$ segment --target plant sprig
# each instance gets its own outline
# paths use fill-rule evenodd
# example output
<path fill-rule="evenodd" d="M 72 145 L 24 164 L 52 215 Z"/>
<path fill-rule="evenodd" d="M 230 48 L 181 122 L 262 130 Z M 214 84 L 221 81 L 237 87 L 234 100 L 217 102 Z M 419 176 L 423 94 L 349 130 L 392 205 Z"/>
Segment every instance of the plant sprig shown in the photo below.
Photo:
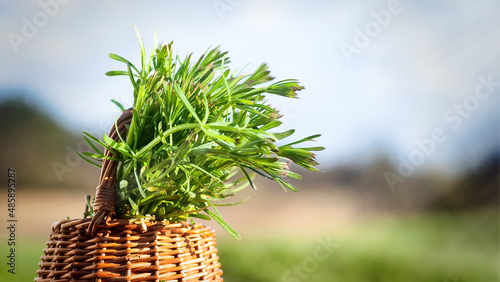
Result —
<path fill-rule="evenodd" d="M 274 143 L 293 134 L 294 130 L 278 133 L 270 131 L 281 125 L 279 111 L 266 104 L 266 93 L 292 98 L 297 98 L 297 92 L 303 89 L 296 80 L 289 79 L 270 84 L 273 79 L 266 64 L 260 65 L 255 72 L 247 75 L 237 75 L 229 69 L 230 60 L 226 52 L 222 52 L 217 48 L 208 49 L 196 62 L 191 61 L 192 54 L 182 59 L 173 53 L 172 44 L 158 44 L 155 30 L 155 41 L 152 55 L 147 59 L 143 39 L 135 29 L 141 50 L 141 66 L 140 70 L 129 61 L 115 54 L 110 54 L 111 58 L 126 64 L 126 71 L 107 71 L 108 76 L 124 75 L 129 77 L 132 83 L 134 96 L 133 117 L 127 135 L 117 142 L 106 136 L 102 141 L 85 132 L 85 139 L 96 152 L 84 152 L 81 156 L 98 167 L 99 162 L 106 158 L 98 146 L 118 152 L 113 159 L 120 162 L 116 179 L 116 216 L 120 218 L 153 218 L 157 220 L 184 221 L 190 218 L 214 219 L 236 239 L 240 236 L 222 218 L 213 202 L 227 198 L 248 185 L 256 189 L 252 179 L 255 174 L 275 180 L 284 190 L 298 190 L 286 180 L 289 178 L 301 179 L 300 175 L 289 170 L 291 162 L 312 171 L 317 171 L 314 151 L 324 150 L 323 146 L 298 148 L 294 146 L 315 139 L 320 135 L 310 136 L 288 144 L 278 146 Z M 238 171 L 242 172 L 243 178 L 234 180 Z M 126 108 L 113 100 L 122 111 Z"/>

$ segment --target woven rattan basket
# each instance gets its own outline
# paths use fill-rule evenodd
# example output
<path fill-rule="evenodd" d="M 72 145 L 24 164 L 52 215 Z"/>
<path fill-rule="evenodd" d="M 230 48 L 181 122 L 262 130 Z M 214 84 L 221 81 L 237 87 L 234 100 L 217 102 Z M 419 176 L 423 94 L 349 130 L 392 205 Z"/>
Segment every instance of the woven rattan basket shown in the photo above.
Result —
<path fill-rule="evenodd" d="M 62 220 L 54 224 L 37 272 L 38 276 L 34 281 L 94 281 L 98 282 L 117 281 L 222 281 L 220 265 L 216 245 L 215 234 L 213 230 L 200 224 L 172 223 L 165 221 L 130 221 L 126 219 L 112 219 L 115 208 L 115 177 L 118 164 L 114 161 L 104 159 L 94 205 L 95 216 L 91 219 L 74 219 Z M 120 117 L 108 135 L 115 140 L 119 140 L 118 131 L 122 137 L 126 132 L 126 125 L 130 124 L 133 111 L 127 110 Z M 111 156 L 114 152 L 106 151 L 106 156 Z"/>

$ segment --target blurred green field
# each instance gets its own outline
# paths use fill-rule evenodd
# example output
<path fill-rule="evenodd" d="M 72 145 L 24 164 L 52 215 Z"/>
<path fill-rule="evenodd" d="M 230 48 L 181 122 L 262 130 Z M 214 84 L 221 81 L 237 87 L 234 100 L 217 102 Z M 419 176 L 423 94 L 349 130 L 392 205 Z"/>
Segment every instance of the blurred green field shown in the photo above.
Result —
<path fill-rule="evenodd" d="M 218 242 L 225 281 L 234 282 L 254 281 L 259 282 L 274 281 L 312 281 L 375 282 L 379 281 L 404 282 L 413 281 L 460 282 L 464 281 L 489 282 L 500 281 L 499 270 L 500 255 L 498 210 L 462 214 L 432 214 L 373 220 L 346 230 L 333 230 L 328 234 L 318 234 L 314 236 L 296 235 L 291 234 L 284 237 L 266 236 L 245 236 L 241 242 L 226 237 Z M 13 275 L 7 273 L 3 262 L 0 281 L 33 281 L 45 239 L 41 238 L 35 239 L 19 238 L 17 273 Z M 305 229 L 313 229 L 306 222 L 302 222 Z M 4 257 L 6 249 L 2 248 Z M 330 247 L 324 250 L 325 245 Z"/>

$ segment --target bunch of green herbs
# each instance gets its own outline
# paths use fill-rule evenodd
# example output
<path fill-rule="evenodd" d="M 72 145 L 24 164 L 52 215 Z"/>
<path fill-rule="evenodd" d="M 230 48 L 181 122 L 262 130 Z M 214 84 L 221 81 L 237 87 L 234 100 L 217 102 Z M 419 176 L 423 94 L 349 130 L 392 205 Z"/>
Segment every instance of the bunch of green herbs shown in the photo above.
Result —
<path fill-rule="evenodd" d="M 320 135 L 313 135 L 291 143 L 278 146 L 274 143 L 293 134 L 294 130 L 278 133 L 270 132 L 281 124 L 281 116 L 277 110 L 266 104 L 266 93 L 291 98 L 297 98 L 296 92 L 304 88 L 292 79 L 271 83 L 273 79 L 266 64 L 260 65 L 255 72 L 247 75 L 236 74 L 228 68 L 229 60 L 226 52 L 222 52 L 217 48 L 211 48 L 195 62 L 188 56 L 183 60 L 173 53 L 172 44 L 157 44 L 156 31 L 152 55 L 147 57 L 141 35 L 135 29 L 141 50 L 141 66 L 140 70 L 129 61 L 115 54 L 110 54 L 111 58 L 126 64 L 127 71 L 109 71 L 108 76 L 124 75 L 130 78 L 134 92 L 133 115 L 127 136 L 120 136 L 119 143 L 105 135 L 103 141 L 85 132 L 84 136 L 95 152 L 83 152 L 80 156 L 98 167 L 105 157 L 98 145 L 118 153 L 112 158 L 120 163 L 116 178 L 116 218 L 150 218 L 174 222 L 185 221 L 191 217 L 215 220 L 236 239 L 240 237 L 221 217 L 214 202 L 225 199 L 249 185 L 256 188 L 252 179 L 255 174 L 274 180 L 285 190 L 298 191 L 286 178 L 301 179 L 300 175 L 289 170 L 291 162 L 309 170 L 317 171 L 314 152 L 323 147 L 306 147 L 298 148 L 294 146 L 307 141 L 311 141 Z M 125 109 L 120 103 L 113 101 L 124 111 Z"/>

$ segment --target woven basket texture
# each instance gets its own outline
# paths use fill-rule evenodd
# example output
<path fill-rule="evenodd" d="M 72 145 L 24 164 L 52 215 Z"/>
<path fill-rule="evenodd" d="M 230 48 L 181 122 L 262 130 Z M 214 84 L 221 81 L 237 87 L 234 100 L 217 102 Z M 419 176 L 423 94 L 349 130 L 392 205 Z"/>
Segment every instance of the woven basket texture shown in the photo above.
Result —
<path fill-rule="evenodd" d="M 130 221 L 126 219 L 113 219 L 116 204 L 115 191 L 116 173 L 119 162 L 109 159 L 103 159 L 101 173 L 93 207 L 95 217 L 87 219 L 62 220 L 54 224 L 37 272 L 38 276 L 35 281 L 40 282 L 87 281 L 100 282 L 123 281 L 221 281 L 222 272 L 218 259 L 214 230 L 200 224 L 172 223 L 165 221 Z M 120 136 L 124 136 L 133 116 L 132 110 L 128 109 L 118 118 L 116 123 L 111 129 L 108 136 L 118 142 Z M 105 149 L 105 156 L 110 157 L 116 153 Z"/>
<path fill-rule="evenodd" d="M 90 219 L 73 219 L 71 220 L 62 220 L 54 224 L 37 272 L 38 277 L 34 280 L 38 282 L 53 281 L 91 281 L 96 282 L 131 281 L 222 281 L 222 272 L 218 258 L 214 231 L 210 228 L 199 224 L 176 223 L 149 221 L 137 221 L 133 222 L 123 219 L 111 219 L 105 224 L 98 226 L 95 238 L 86 234 Z"/>

